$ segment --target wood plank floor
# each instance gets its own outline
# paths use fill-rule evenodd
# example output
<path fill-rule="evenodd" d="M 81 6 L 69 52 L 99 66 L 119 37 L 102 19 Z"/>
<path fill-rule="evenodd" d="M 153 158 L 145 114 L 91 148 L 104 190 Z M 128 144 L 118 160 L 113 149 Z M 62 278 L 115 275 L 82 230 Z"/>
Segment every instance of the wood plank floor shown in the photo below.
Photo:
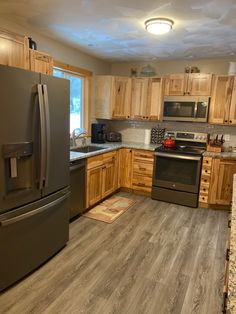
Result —
<path fill-rule="evenodd" d="M 81 217 L 70 224 L 70 239 L 66 247 L 47 263 L 32 274 L 0 295 L 0 313 L 22 314 L 33 313 L 77 313 L 106 314 L 110 313 L 129 314 L 162 314 L 175 313 L 188 314 L 192 313 L 207 314 L 216 314 L 221 312 L 227 221 L 228 211 L 189 208 L 153 200 L 149 198 L 123 192 L 119 195 L 131 197 L 137 201 L 135 205 L 127 211 L 114 223 L 108 224 Z"/>

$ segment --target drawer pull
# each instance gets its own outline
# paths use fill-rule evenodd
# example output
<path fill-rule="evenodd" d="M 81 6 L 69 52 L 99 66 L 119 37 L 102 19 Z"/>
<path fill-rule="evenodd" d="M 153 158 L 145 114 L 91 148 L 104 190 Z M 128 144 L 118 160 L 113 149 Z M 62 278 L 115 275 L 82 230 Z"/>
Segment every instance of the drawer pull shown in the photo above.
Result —
<path fill-rule="evenodd" d="M 139 170 L 144 171 L 146 171 L 146 168 L 139 167 Z"/>
<path fill-rule="evenodd" d="M 203 188 L 203 191 L 206 191 L 206 188 Z"/>
<path fill-rule="evenodd" d="M 145 184 L 143 183 L 139 183 L 136 185 L 141 186 L 145 186 Z"/>

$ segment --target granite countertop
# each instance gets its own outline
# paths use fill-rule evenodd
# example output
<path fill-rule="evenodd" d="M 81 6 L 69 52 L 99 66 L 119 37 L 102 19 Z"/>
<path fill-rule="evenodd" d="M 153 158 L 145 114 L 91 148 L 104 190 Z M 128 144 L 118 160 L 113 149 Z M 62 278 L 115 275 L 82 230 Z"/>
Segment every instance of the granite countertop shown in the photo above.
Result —
<path fill-rule="evenodd" d="M 203 155 L 205 157 L 221 158 L 232 159 L 236 159 L 236 153 L 234 152 L 210 152 L 206 151 Z"/>
<path fill-rule="evenodd" d="M 228 291 L 228 300 L 227 309 L 231 311 L 228 313 L 236 313 L 236 174 L 234 175 L 233 190 L 232 207 L 231 224 L 230 245 L 230 251 L 229 268 L 229 272 Z"/>
<path fill-rule="evenodd" d="M 70 150 L 70 161 L 86 158 L 101 154 L 121 148 L 140 149 L 154 151 L 156 147 L 160 146 L 160 144 L 146 144 L 142 143 L 126 142 L 111 142 L 113 143 L 93 144 L 90 145 L 94 146 L 103 147 L 105 148 L 97 151 L 86 153 L 74 152 Z"/>

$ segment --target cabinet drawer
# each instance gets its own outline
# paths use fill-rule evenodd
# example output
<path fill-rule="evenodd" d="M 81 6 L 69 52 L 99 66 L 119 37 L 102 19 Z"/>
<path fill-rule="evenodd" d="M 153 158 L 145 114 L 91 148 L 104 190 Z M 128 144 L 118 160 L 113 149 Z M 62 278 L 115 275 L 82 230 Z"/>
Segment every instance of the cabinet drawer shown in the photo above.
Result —
<path fill-rule="evenodd" d="M 199 198 L 199 202 L 206 203 L 208 203 L 208 196 L 202 195 L 200 193 Z"/>
<path fill-rule="evenodd" d="M 115 151 L 111 151 L 113 152 L 109 152 L 102 155 L 103 160 L 104 164 L 106 162 L 110 162 L 110 161 L 115 159 L 117 155 L 117 152 Z"/>
<path fill-rule="evenodd" d="M 101 154 L 102 155 L 98 155 L 93 157 L 89 157 L 87 160 L 87 170 L 93 168 L 97 167 L 102 166 L 103 162 L 103 155 Z"/>
<path fill-rule="evenodd" d="M 212 162 L 212 157 L 205 157 L 203 158 L 202 167 L 207 166 L 207 167 L 210 166 L 211 168 Z"/>
<path fill-rule="evenodd" d="M 154 153 L 149 151 L 141 150 L 133 150 L 133 159 L 134 163 L 136 161 L 148 162 L 153 163 L 154 157 Z"/>
<path fill-rule="evenodd" d="M 206 174 L 202 174 L 201 179 L 201 184 L 208 185 L 209 187 L 211 176 Z"/>
<path fill-rule="evenodd" d="M 139 174 L 133 174 L 133 177 L 132 182 L 133 186 L 146 187 L 151 187 L 152 185 L 152 178 L 147 176 L 137 175 Z"/>
<path fill-rule="evenodd" d="M 202 171 L 202 176 L 210 176 L 211 172 L 211 168 L 203 168 Z"/>
<path fill-rule="evenodd" d="M 153 169 L 153 164 L 151 163 L 146 163 L 134 162 L 133 165 L 133 173 L 134 173 L 146 176 L 152 177 Z"/>

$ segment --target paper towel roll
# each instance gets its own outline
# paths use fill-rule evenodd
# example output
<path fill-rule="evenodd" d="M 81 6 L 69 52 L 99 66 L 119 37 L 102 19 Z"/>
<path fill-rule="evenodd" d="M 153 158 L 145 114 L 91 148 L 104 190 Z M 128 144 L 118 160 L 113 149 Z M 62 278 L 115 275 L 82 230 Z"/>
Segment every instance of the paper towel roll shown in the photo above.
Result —
<path fill-rule="evenodd" d="M 145 129 L 144 143 L 146 144 L 150 144 L 151 136 L 151 130 L 149 129 Z"/>

